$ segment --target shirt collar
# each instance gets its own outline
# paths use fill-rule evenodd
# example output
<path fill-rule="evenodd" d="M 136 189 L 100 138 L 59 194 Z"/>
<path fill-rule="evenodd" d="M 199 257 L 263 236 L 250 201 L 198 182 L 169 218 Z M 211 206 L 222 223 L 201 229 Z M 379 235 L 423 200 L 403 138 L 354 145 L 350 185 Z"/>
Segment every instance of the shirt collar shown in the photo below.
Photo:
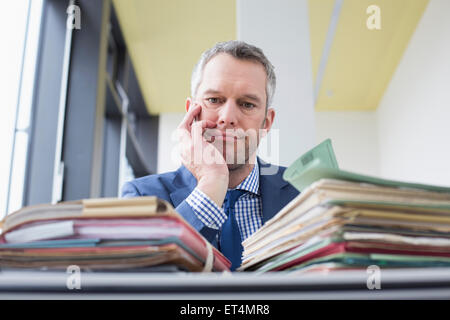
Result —
<path fill-rule="evenodd" d="M 243 190 L 259 195 L 259 168 L 258 161 L 255 161 L 255 165 L 250 173 L 235 189 L 239 189 Z"/>

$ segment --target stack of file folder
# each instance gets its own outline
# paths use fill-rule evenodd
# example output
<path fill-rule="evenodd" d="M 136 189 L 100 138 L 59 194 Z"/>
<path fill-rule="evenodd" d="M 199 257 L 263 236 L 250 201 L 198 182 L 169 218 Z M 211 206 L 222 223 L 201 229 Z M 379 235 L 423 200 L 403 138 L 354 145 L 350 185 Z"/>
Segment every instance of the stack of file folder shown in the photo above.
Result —
<path fill-rule="evenodd" d="M 79 266 L 81 270 L 102 271 L 114 270 L 173 271 L 228 271 L 231 263 L 179 215 L 170 204 L 155 197 L 140 197 L 124 199 L 108 198 L 82 200 L 49 205 L 38 205 L 26 207 L 7 216 L 2 222 L 2 230 L 0 248 L 0 268 L 51 269 L 65 269 L 71 265 Z"/>
<path fill-rule="evenodd" d="M 243 242 L 243 262 L 240 271 L 256 271 L 262 273 L 270 271 L 282 271 L 299 273 L 345 269 L 360 269 L 375 265 L 381 268 L 434 267 L 450 267 L 450 188 L 394 181 L 360 175 L 338 169 L 331 142 L 327 140 L 301 157 L 285 171 L 284 178 L 302 192 L 261 228 Z"/>

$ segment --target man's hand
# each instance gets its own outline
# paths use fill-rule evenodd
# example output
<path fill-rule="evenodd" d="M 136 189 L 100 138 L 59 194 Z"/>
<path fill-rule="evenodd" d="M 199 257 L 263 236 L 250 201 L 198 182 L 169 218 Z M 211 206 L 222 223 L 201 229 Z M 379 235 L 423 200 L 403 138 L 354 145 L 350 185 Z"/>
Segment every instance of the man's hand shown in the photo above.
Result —
<path fill-rule="evenodd" d="M 198 181 L 197 187 L 220 207 L 221 207 L 228 188 L 229 178 L 229 170 L 221 152 L 210 143 L 203 137 L 204 130 L 215 128 L 216 124 L 209 120 L 205 120 L 194 122 L 194 119 L 201 113 L 202 105 L 194 104 L 188 111 L 184 118 L 178 127 L 179 137 L 181 145 L 181 159 L 183 164 L 194 176 Z"/>

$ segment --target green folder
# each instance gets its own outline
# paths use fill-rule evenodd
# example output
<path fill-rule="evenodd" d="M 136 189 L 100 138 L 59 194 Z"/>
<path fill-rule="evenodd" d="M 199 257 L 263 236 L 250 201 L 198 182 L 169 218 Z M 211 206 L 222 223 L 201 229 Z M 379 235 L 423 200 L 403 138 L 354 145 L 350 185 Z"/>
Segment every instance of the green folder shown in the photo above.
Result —
<path fill-rule="evenodd" d="M 346 253 L 338 253 L 310 260 L 306 262 L 284 270 L 284 272 L 289 272 L 294 271 L 317 264 L 334 262 L 346 265 L 350 267 L 351 266 L 367 267 L 371 265 L 377 265 L 381 267 L 393 268 L 398 267 L 408 268 L 410 267 L 414 268 L 437 267 L 450 267 L 450 258 L 444 257 L 415 256 L 403 255 L 377 254 L 368 254 Z"/>
<path fill-rule="evenodd" d="M 404 182 L 379 178 L 371 176 L 359 174 L 339 169 L 332 146 L 331 140 L 327 139 L 303 155 L 287 168 L 283 175 L 283 179 L 290 183 L 301 192 L 315 182 L 321 179 L 332 179 L 343 180 L 361 183 L 368 183 L 383 186 L 400 188 L 417 189 L 437 192 L 450 193 L 450 187 Z"/>

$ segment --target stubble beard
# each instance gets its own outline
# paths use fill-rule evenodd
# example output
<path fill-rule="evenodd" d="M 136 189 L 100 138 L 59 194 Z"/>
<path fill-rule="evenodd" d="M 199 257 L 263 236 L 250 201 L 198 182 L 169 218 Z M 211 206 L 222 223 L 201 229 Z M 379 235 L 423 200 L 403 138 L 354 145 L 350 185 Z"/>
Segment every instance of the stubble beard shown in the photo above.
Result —
<path fill-rule="evenodd" d="M 235 172 L 241 169 L 250 164 L 250 159 L 258 151 L 259 143 L 261 138 L 258 131 L 255 137 L 251 138 L 247 135 L 244 138 L 244 153 L 242 156 L 242 147 L 238 144 L 243 142 L 241 141 L 232 143 L 223 141 L 222 148 L 222 155 L 227 165 L 229 172 Z M 265 118 L 260 128 L 260 129 L 264 129 Z M 252 144 L 249 140 L 252 139 Z M 232 149 L 229 155 L 230 148 Z M 253 141 L 254 138 L 257 141 Z M 254 160 L 256 162 L 256 156 Z M 235 161 L 233 162 L 229 160 Z M 249 149 L 252 148 L 252 150 Z"/>
<path fill-rule="evenodd" d="M 223 156 L 227 164 L 229 172 L 235 172 L 243 168 L 248 165 L 249 165 L 250 161 L 250 157 L 256 152 L 259 144 L 259 136 L 256 142 L 256 146 L 254 150 L 250 150 L 250 145 L 248 137 L 245 137 L 245 145 L 244 150 L 240 150 L 238 143 L 232 143 L 234 144 L 228 143 L 228 144 L 224 142 L 223 147 Z M 229 148 L 233 149 L 231 154 L 228 154 Z M 232 162 L 228 161 L 232 158 Z"/>

